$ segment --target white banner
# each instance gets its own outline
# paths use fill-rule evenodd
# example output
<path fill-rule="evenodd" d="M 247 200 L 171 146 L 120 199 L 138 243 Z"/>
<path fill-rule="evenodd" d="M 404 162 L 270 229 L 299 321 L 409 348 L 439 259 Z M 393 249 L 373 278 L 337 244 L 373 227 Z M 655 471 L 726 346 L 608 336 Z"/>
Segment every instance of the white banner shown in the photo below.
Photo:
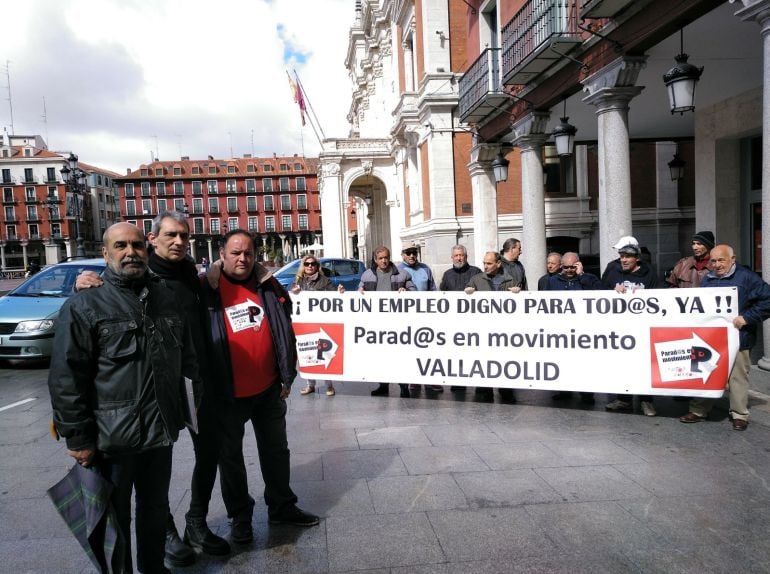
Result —
<path fill-rule="evenodd" d="M 583 391 L 638 394 L 721 397 L 739 347 L 738 330 L 731 325 L 738 305 L 737 288 L 706 288 L 702 289 L 642 290 L 622 295 L 613 291 L 459 293 L 455 292 L 337 293 L 305 292 L 292 296 L 301 376 L 312 379 Z"/>

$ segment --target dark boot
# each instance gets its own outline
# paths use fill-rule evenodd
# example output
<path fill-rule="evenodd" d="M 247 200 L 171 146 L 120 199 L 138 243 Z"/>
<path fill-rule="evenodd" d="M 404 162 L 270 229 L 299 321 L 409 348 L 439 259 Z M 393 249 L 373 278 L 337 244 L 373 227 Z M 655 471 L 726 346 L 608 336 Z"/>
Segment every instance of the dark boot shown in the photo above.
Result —
<path fill-rule="evenodd" d="M 225 539 L 214 534 L 207 525 L 205 519 L 187 519 L 187 523 L 184 535 L 184 542 L 195 549 L 214 556 L 221 556 L 229 554 L 231 550 L 229 544 Z"/>
<path fill-rule="evenodd" d="M 181 567 L 193 565 L 195 561 L 195 553 L 192 548 L 183 543 L 176 528 L 172 515 L 168 513 L 166 528 L 165 562 L 172 567 Z"/>
<path fill-rule="evenodd" d="M 248 513 L 244 512 L 234 517 L 231 526 L 231 540 L 236 544 L 242 545 L 251 543 L 254 538 L 252 523 L 252 514 L 250 509 Z"/>
<path fill-rule="evenodd" d="M 371 396 L 387 396 L 389 391 L 388 384 L 386 383 L 380 383 L 376 389 L 370 392 Z"/>

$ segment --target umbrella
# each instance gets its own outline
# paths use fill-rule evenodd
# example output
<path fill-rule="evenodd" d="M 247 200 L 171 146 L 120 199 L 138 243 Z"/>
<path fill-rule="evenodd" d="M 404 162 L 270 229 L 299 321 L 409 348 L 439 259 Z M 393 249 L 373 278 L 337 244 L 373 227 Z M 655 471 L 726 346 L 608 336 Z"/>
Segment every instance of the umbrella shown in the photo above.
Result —
<path fill-rule="evenodd" d="M 124 539 L 117 522 L 115 512 L 110 501 L 113 485 L 93 467 L 86 467 L 76 464 L 63 479 L 50 488 L 47 492 L 63 519 L 85 551 L 92 563 L 103 573 L 108 573 L 121 568 L 125 549 Z"/>

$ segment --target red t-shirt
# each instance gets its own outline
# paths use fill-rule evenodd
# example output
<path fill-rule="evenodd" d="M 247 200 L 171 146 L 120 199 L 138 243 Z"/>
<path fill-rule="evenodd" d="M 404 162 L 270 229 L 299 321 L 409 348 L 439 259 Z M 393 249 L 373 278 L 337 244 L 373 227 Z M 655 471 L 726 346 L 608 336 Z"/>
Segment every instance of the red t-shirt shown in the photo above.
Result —
<path fill-rule="evenodd" d="M 256 292 L 250 289 L 244 284 L 233 283 L 222 274 L 219 286 L 228 338 L 233 379 L 233 391 L 236 398 L 250 397 L 264 392 L 280 378 L 269 324 L 261 301 Z"/>

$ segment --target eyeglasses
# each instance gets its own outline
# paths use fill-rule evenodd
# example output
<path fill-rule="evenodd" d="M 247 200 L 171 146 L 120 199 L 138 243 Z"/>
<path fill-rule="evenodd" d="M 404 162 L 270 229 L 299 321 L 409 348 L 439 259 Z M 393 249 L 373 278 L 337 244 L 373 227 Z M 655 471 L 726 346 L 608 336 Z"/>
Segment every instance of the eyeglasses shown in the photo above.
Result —
<path fill-rule="evenodd" d="M 307 261 L 302 264 L 307 267 L 311 266 L 316 267 L 318 266 L 318 263 L 313 261 Z"/>
<path fill-rule="evenodd" d="M 577 269 L 577 266 L 575 265 L 563 265 L 560 267 L 564 270 L 573 270 Z"/>
<path fill-rule="evenodd" d="M 405 253 L 403 254 L 410 256 L 416 256 L 417 254 L 417 250 L 406 250 L 402 252 Z"/>

